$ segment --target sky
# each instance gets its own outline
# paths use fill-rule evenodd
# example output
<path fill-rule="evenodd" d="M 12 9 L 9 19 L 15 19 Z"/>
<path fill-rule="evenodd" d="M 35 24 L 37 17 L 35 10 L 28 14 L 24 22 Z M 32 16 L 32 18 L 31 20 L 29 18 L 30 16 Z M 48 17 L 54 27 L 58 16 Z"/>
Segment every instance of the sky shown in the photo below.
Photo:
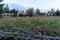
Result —
<path fill-rule="evenodd" d="M 54 9 L 60 9 L 60 0 L 4 0 L 3 3 L 11 4 L 12 3 L 19 5 L 21 5 L 25 7 L 32 7 L 36 9 L 36 8 L 43 9 L 47 9 L 45 10 L 53 8 Z"/>

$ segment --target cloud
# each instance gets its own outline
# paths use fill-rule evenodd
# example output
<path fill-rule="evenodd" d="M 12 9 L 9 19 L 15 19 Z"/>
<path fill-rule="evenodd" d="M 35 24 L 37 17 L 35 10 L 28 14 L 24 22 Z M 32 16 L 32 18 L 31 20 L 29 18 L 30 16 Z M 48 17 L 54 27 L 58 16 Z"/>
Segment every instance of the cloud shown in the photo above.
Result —
<path fill-rule="evenodd" d="M 8 4 L 12 3 L 16 3 L 16 0 L 4 0 L 3 3 L 8 3 Z"/>
<path fill-rule="evenodd" d="M 13 3 L 27 7 L 30 7 L 42 9 L 49 9 L 51 8 L 58 9 L 56 8 L 60 9 L 60 5 L 58 4 L 60 4 L 60 0 L 4 0 L 3 3 L 9 3 L 7 4 Z"/>

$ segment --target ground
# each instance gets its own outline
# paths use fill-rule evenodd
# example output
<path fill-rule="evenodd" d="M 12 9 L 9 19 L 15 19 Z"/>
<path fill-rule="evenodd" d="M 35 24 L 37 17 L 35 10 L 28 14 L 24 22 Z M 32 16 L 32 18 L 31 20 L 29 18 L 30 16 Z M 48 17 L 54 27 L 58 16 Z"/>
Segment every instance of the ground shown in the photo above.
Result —
<path fill-rule="evenodd" d="M 7 28 L 12 30 L 15 29 L 19 30 L 20 29 L 26 29 L 31 31 L 44 30 L 48 32 L 46 33 L 52 33 L 52 32 L 60 35 L 60 17 L 54 16 L 49 17 L 45 16 L 42 17 L 42 16 L 38 17 L 12 17 L 4 18 L 0 19 L 0 27 L 3 28 Z"/>

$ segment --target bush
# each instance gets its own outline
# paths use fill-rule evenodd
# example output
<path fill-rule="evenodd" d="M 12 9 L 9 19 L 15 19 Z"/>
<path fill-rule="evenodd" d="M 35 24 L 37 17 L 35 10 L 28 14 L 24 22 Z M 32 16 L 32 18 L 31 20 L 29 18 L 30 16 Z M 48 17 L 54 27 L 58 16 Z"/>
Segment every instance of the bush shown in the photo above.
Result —
<path fill-rule="evenodd" d="M 33 16 L 34 10 L 33 8 L 29 8 L 26 12 L 26 14 L 27 12 L 29 17 Z"/>

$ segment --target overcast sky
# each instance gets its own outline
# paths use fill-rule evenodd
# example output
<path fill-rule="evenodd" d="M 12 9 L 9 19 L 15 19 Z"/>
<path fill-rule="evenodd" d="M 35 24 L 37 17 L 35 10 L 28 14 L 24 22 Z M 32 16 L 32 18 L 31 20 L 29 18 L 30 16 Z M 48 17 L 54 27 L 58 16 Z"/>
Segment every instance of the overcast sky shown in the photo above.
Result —
<path fill-rule="evenodd" d="M 24 6 L 25 7 L 30 7 L 42 9 L 49 9 L 53 8 L 56 9 L 60 9 L 60 0 L 4 0 L 3 3 L 9 3 L 7 4 L 13 3 Z"/>

